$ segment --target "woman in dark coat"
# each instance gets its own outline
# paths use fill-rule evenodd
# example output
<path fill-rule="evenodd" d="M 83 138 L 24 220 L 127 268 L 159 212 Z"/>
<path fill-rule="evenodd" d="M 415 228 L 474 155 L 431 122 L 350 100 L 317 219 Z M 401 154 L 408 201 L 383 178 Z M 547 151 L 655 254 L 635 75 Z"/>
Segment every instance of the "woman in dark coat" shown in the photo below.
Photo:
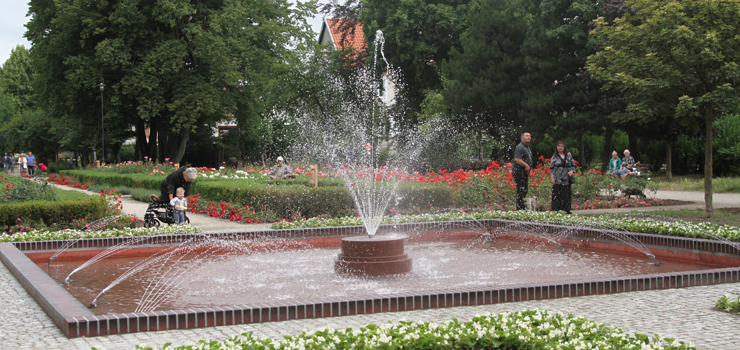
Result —
<path fill-rule="evenodd" d="M 551 202 L 551 211 L 563 211 L 569 214 L 571 213 L 571 176 L 576 172 L 575 163 L 573 157 L 567 150 L 566 142 L 559 141 L 556 146 L 556 150 L 551 158 L 550 165 L 550 182 L 553 184 Z"/>

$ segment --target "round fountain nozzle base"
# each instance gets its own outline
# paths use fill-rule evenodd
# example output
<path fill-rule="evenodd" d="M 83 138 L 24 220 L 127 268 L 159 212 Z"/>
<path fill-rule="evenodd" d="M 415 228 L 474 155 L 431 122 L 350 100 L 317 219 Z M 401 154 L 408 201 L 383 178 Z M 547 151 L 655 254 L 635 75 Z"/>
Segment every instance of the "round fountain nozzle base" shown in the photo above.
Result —
<path fill-rule="evenodd" d="M 400 274 L 411 271 L 412 267 L 412 261 L 404 251 L 404 238 L 398 237 L 379 237 L 375 238 L 365 237 L 349 237 L 342 239 L 341 245 L 341 252 L 337 257 L 335 261 L 335 272 L 341 275 L 364 276 L 380 276 Z"/>

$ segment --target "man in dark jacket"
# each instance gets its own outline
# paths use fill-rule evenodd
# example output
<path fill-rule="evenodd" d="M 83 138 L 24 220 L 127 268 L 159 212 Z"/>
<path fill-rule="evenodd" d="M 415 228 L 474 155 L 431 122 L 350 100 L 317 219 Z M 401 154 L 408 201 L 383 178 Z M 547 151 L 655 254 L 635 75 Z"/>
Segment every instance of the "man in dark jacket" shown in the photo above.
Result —
<path fill-rule="evenodd" d="M 532 166 L 532 153 L 528 146 L 531 140 L 531 134 L 528 132 L 524 132 L 521 136 L 521 143 L 516 146 L 514 157 L 515 164 L 514 162 L 512 169 L 512 174 L 516 183 L 516 210 L 525 210 L 524 200 L 528 191 L 528 174 Z"/>
<path fill-rule="evenodd" d="M 191 181 L 197 177 L 197 170 L 194 168 L 180 168 L 169 175 L 163 180 L 160 186 L 160 197 L 153 195 L 151 196 L 154 201 L 169 203 L 175 195 L 177 188 L 182 187 L 185 191 L 184 199 L 189 196 Z"/>

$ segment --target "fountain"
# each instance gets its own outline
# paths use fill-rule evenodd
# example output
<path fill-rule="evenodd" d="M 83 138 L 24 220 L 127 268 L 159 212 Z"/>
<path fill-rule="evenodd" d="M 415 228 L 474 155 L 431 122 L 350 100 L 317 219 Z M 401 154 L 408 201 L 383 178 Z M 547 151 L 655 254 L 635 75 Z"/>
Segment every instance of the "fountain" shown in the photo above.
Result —
<path fill-rule="evenodd" d="M 325 109 L 325 115 L 308 115 L 295 121 L 301 131 L 294 153 L 335 164 L 335 170 L 347 186 L 364 225 L 364 235 L 338 238 L 358 233 L 355 228 L 307 229 L 235 234 L 191 235 L 145 238 L 161 251 L 153 255 L 142 248 L 142 257 L 122 257 L 112 252 L 141 243 L 124 238 L 105 245 L 92 241 L 100 251 L 87 250 L 92 259 L 82 265 L 60 261 L 35 245 L 17 244 L 40 265 L 54 261 L 50 274 L 60 280 L 74 273 L 87 284 L 71 283 L 67 290 L 98 293 L 77 298 L 95 307 L 96 315 L 91 310 L 67 307 L 76 303 L 65 297 L 66 290 L 45 280 L 27 283 L 49 291 L 31 295 L 59 298 L 61 306 L 46 310 L 68 337 L 72 337 L 324 317 L 588 295 L 739 281 L 740 263 L 740 247 L 729 250 L 693 240 L 573 228 L 559 231 L 550 225 L 513 223 L 502 220 L 472 220 L 468 223 L 457 222 L 381 225 L 382 214 L 397 197 L 398 173 L 404 170 L 397 161 L 415 157 L 420 149 L 414 136 L 395 130 L 394 120 L 378 100 L 377 56 L 379 52 L 389 77 L 399 76 L 384 59 L 382 32 L 376 33 L 373 67 L 354 72 L 353 98 L 335 100 L 336 110 Z M 678 250 L 691 261 L 685 264 L 670 261 L 663 266 L 645 264 L 644 257 L 672 258 Z M 131 303 L 117 309 L 99 300 L 104 294 L 106 299 Z M 22 258 L 0 249 L 0 258 L 24 262 Z M 19 272 L 16 277 L 40 278 L 34 269 L 26 267 L 28 273 Z M 336 147 L 346 150 L 340 163 L 330 153 Z M 332 80 L 326 88 L 336 90 L 344 88 L 339 80 Z M 537 249 L 544 244 L 558 245 L 558 251 Z M 93 262 L 110 270 L 91 270 Z M 378 152 L 390 154 L 380 162 Z M 55 300 L 43 300 L 39 304 L 52 305 Z M 118 277 L 105 280 L 99 276 L 113 276 L 116 271 Z M 636 249 L 645 255 L 629 256 Z M 619 253 L 602 253 L 612 247 Z M 699 248 L 706 250 L 706 256 L 696 253 Z M 79 240 L 62 247 L 65 251 Z M 195 288 L 184 292 L 185 285 Z"/>
<path fill-rule="evenodd" d="M 330 76 L 325 87 L 336 99 L 326 100 L 327 105 L 320 114 L 306 113 L 295 121 L 301 131 L 293 153 L 308 159 L 320 159 L 335 166 L 336 175 L 341 177 L 354 201 L 356 208 L 368 236 L 348 238 L 342 241 L 342 251 L 335 262 L 335 271 L 341 275 L 358 275 L 375 276 L 405 273 L 411 270 L 412 262 L 404 253 L 404 237 L 375 237 L 384 213 L 390 204 L 397 197 L 398 173 L 404 169 L 396 164 L 401 153 L 405 160 L 414 158 L 419 152 L 419 148 L 409 147 L 411 141 L 402 145 L 397 140 L 401 134 L 395 127 L 394 116 L 389 112 L 391 101 L 381 101 L 381 86 L 390 89 L 400 85 L 399 74 L 386 60 L 383 50 L 385 41 L 382 31 L 377 30 L 373 46 L 373 64 L 354 70 L 349 81 L 337 76 Z M 386 155 L 381 163 L 378 158 L 380 151 Z M 405 133 L 404 140 L 410 139 L 410 133 Z M 337 150 L 341 150 L 341 157 L 337 157 Z M 381 68 L 385 75 L 378 75 Z"/>

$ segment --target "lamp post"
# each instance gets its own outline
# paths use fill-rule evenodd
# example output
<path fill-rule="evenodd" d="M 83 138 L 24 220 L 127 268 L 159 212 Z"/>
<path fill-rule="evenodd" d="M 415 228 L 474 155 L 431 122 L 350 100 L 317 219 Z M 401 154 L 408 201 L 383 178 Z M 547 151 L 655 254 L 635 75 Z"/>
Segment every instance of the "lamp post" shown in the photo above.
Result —
<path fill-rule="evenodd" d="M 104 137 L 104 106 L 103 93 L 105 85 L 104 83 L 97 84 L 99 85 L 101 96 L 101 163 L 102 165 L 105 161 Z"/>

